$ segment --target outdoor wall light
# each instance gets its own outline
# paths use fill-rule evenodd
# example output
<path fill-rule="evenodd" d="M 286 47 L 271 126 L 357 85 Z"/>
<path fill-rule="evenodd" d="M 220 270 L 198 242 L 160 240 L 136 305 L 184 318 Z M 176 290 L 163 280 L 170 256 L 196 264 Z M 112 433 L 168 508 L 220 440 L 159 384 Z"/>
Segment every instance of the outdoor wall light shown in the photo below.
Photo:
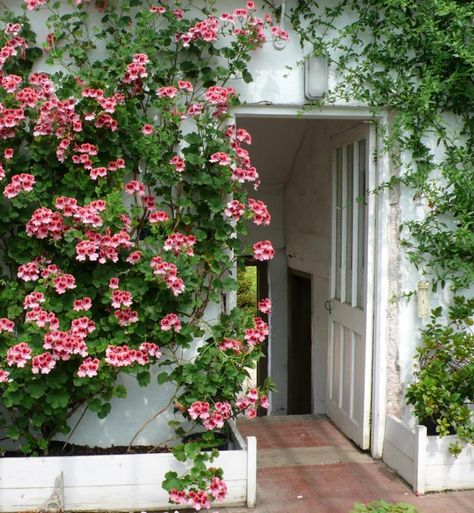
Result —
<path fill-rule="evenodd" d="M 327 56 L 314 56 L 306 59 L 304 69 L 304 77 L 305 97 L 310 100 L 320 99 L 328 89 L 328 60 Z"/>

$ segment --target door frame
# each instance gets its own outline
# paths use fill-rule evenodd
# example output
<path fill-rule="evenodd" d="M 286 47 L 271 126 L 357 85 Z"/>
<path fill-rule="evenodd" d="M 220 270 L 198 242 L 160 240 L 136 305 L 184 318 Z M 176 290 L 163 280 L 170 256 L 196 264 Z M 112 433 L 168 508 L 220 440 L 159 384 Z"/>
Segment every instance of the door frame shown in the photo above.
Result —
<path fill-rule="evenodd" d="M 387 410 L 387 381 L 389 290 L 390 220 L 390 194 L 384 187 L 375 198 L 372 194 L 371 208 L 367 214 L 375 226 L 373 239 L 368 241 L 368 252 L 374 260 L 373 324 L 372 329 L 374 343 L 373 350 L 371 440 L 371 453 L 374 458 L 382 458 Z M 369 158 L 368 187 L 372 190 L 390 179 L 393 171 L 388 153 L 384 152 L 381 131 L 377 129 L 377 124 L 389 127 L 390 116 L 386 110 L 374 115 L 370 108 L 363 106 L 325 106 L 310 112 L 302 110 L 305 105 L 289 105 L 273 106 L 258 104 L 248 104 L 232 109 L 230 123 L 236 123 L 237 118 L 294 118 L 326 120 L 333 119 L 356 120 L 366 121 L 373 120 L 369 127 Z"/>
<path fill-rule="evenodd" d="M 310 284 L 311 312 L 310 320 L 311 332 L 311 364 L 310 379 L 311 377 L 310 393 L 311 413 L 314 413 L 314 374 L 313 361 L 314 339 L 313 327 L 314 325 L 313 282 L 313 275 L 287 266 L 287 307 L 288 315 L 287 328 L 288 332 L 287 337 L 287 352 L 288 356 L 287 367 L 287 412 L 289 409 L 290 400 L 289 387 L 290 380 L 289 373 L 290 369 L 289 360 L 290 351 L 289 350 L 292 339 L 291 330 L 292 329 L 291 316 L 292 312 L 291 305 L 293 294 L 291 280 L 291 276 L 297 276 L 309 280 Z"/>

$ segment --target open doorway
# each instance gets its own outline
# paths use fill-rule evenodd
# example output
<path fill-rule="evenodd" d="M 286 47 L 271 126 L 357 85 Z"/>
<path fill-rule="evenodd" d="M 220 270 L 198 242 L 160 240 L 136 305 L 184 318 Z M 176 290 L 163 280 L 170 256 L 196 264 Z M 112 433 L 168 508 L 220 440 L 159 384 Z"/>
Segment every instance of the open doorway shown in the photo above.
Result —
<path fill-rule="evenodd" d="M 260 316 L 265 322 L 269 322 L 268 315 L 258 311 L 258 302 L 265 298 L 269 297 L 268 272 L 268 267 L 266 262 L 258 262 L 248 257 L 238 268 L 237 273 L 238 290 L 237 291 L 237 306 L 253 316 Z M 249 369 L 250 376 L 246 385 L 252 387 L 257 386 L 261 387 L 265 382 L 268 376 L 268 340 L 265 340 L 261 347 L 263 354 L 258 363 L 256 369 Z M 266 415 L 268 410 L 260 408 L 258 412 L 259 416 Z"/>

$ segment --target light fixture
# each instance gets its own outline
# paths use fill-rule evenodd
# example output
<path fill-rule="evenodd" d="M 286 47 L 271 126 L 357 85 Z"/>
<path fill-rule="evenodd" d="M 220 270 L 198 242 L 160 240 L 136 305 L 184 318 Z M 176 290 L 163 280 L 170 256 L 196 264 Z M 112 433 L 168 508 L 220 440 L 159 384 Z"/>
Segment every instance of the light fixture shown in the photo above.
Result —
<path fill-rule="evenodd" d="M 314 56 L 306 59 L 304 69 L 304 75 L 305 97 L 310 100 L 320 99 L 328 89 L 328 60 L 327 56 Z"/>

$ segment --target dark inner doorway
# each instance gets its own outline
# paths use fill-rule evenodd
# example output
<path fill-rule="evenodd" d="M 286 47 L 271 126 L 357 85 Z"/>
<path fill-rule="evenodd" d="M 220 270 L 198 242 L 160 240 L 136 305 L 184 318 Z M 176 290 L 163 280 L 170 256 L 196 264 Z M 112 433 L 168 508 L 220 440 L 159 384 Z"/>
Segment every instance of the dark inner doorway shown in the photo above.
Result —
<path fill-rule="evenodd" d="M 311 315 L 312 311 L 311 296 L 311 278 L 307 275 L 288 269 L 289 310 L 288 363 L 288 414 L 312 414 L 312 381 L 311 376 L 312 342 Z"/>

